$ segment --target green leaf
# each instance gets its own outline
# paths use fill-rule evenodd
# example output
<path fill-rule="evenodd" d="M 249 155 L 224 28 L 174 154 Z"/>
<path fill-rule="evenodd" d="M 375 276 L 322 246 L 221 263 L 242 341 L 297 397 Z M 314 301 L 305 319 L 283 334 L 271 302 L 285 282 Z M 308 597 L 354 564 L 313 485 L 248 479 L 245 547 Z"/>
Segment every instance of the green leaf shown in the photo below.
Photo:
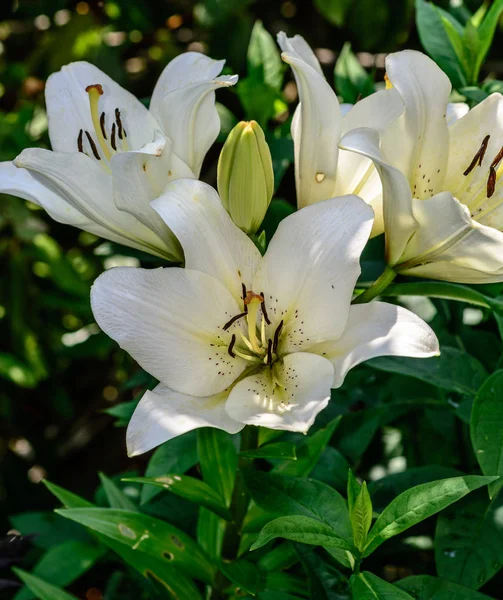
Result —
<path fill-rule="evenodd" d="M 280 442 L 276 443 L 272 443 L 253 450 L 248 450 L 240 452 L 240 456 L 248 458 L 268 458 L 275 459 L 282 458 L 288 460 L 297 460 L 295 444 L 287 442 Z"/>
<path fill-rule="evenodd" d="M 318 600 L 351 600 L 348 581 L 341 572 L 322 558 L 319 553 L 309 547 L 299 544 L 295 544 L 296 551 L 307 573 L 309 584 L 309 597 Z"/>
<path fill-rule="evenodd" d="M 253 499 L 258 506 L 272 515 L 279 516 L 301 515 L 319 520 L 332 528 L 339 535 L 346 540 L 351 541 L 351 528 L 346 503 L 342 496 L 334 489 L 316 480 L 279 475 L 275 473 L 267 473 L 251 470 L 243 471 L 245 483 Z"/>
<path fill-rule="evenodd" d="M 226 506 L 229 506 L 232 496 L 236 474 L 238 459 L 236 448 L 234 444 L 233 439 L 229 434 L 219 429 L 207 428 L 202 428 L 197 431 L 197 448 L 200 465 L 204 481 L 217 492 L 219 496 L 223 498 Z"/>
<path fill-rule="evenodd" d="M 60 509 L 55 511 L 62 516 L 74 521 L 125 545 L 133 550 L 143 552 L 160 560 L 164 559 L 174 567 L 178 567 L 188 575 L 196 577 L 210 584 L 214 574 L 214 568 L 207 556 L 190 537 L 183 532 L 163 521 L 141 514 L 129 511 L 116 509 L 86 508 Z"/>
<path fill-rule="evenodd" d="M 63 505 L 67 508 L 78 508 L 93 507 L 94 504 L 75 494 L 47 480 L 43 480 L 42 482 L 51 493 L 58 498 Z"/>
<path fill-rule="evenodd" d="M 254 596 L 264 587 L 264 582 L 260 570 L 254 563 L 253 563 L 243 559 L 231 562 L 223 561 L 220 568 L 223 574 L 233 583 L 239 588 Z"/>
<path fill-rule="evenodd" d="M 252 546 L 250 550 L 255 550 L 263 546 L 272 540 L 279 537 L 293 541 L 312 545 L 321 546 L 327 549 L 341 549 L 350 551 L 354 548 L 347 540 L 336 534 L 332 528 L 317 520 L 306 516 L 290 516 L 286 517 L 280 517 L 272 521 L 265 526 L 260 533 L 258 538 Z"/>
<path fill-rule="evenodd" d="M 479 361 L 460 349 L 443 346 L 439 357 L 423 359 L 399 357 L 380 357 L 367 361 L 366 365 L 379 370 L 410 376 L 447 390 L 470 395 L 475 395 L 487 376 L 487 372 Z"/>
<path fill-rule="evenodd" d="M 484 475 L 503 475 L 503 405 L 501 401 L 503 392 L 503 369 L 491 375 L 482 386 L 476 396 L 472 408 L 470 426 L 471 439 L 475 454 Z M 491 497 L 500 486 L 500 481 L 489 487 Z"/>
<path fill-rule="evenodd" d="M 229 521 L 231 517 L 230 513 L 224 502 L 223 498 L 212 488 L 207 484 L 195 478 L 185 475 L 170 474 L 154 478 L 144 478 L 140 477 L 128 478 L 122 480 L 126 481 L 140 483 L 156 486 L 169 491 L 208 509 L 225 519 Z"/>
<path fill-rule="evenodd" d="M 70 540 L 86 542 L 91 542 L 90 538 L 84 530 L 74 524 L 61 519 L 61 517 L 51 511 L 43 512 L 27 512 L 11 516 L 9 518 L 13 528 L 19 531 L 24 535 L 34 534 L 35 536 L 33 541 L 36 546 L 44 549 L 48 549 Z"/>
<path fill-rule="evenodd" d="M 438 518 L 435 539 L 435 558 L 438 575 L 473 589 L 479 588 L 503 567 L 503 522 L 500 516 L 503 511 L 503 497 L 501 493 L 489 503 L 486 494 L 481 490 L 444 511 Z"/>
<path fill-rule="evenodd" d="M 111 479 L 101 472 L 99 474 L 100 480 L 102 484 L 108 501 L 111 508 L 123 509 L 135 512 L 137 512 L 138 508 Z"/>
<path fill-rule="evenodd" d="M 460 585 L 447 580 L 426 575 L 408 577 L 397 582 L 396 586 L 412 595 L 417 600 L 492 600 L 490 597 Z"/>
<path fill-rule="evenodd" d="M 363 572 L 357 575 L 354 575 L 350 578 L 351 590 L 355 599 L 362 600 L 413 600 L 412 596 L 393 585 L 381 579 L 375 575 L 369 572 Z"/>
<path fill-rule="evenodd" d="M 503 11 L 503 0 L 495 0 L 492 4 L 484 18 L 478 29 L 478 37 L 479 41 L 478 52 L 473 70 L 475 76 L 477 79 L 481 67 L 491 46 L 498 22 Z"/>
<path fill-rule="evenodd" d="M 213 558 L 220 559 L 226 527 L 226 521 L 207 509 L 201 508 L 199 512 L 197 524 L 197 540 L 200 546 Z"/>
<path fill-rule="evenodd" d="M 348 505 L 350 514 L 353 510 L 356 499 L 359 495 L 361 490 L 361 485 L 354 476 L 352 471 L 350 468 L 348 471 L 347 491 Z"/>
<path fill-rule="evenodd" d="M 499 313 L 503 313 L 503 306 L 500 300 L 485 295 L 467 286 L 445 282 L 427 282 L 420 282 L 397 284 L 392 284 L 384 291 L 382 295 L 388 297 L 406 296 L 410 295 L 415 296 L 426 296 L 469 303 L 470 304 L 486 308 L 491 308 Z M 486 96 L 485 92 L 482 98 L 483 100 Z M 478 90 L 478 92 L 483 93 L 477 88 L 473 88 Z"/>
<path fill-rule="evenodd" d="M 351 44 L 346 41 L 336 62 L 334 72 L 335 89 L 342 97 L 344 102 L 354 104 L 362 97 L 370 95 L 374 90 L 373 76 L 367 73 L 351 50 Z"/>
<path fill-rule="evenodd" d="M 12 570 L 23 582 L 34 595 L 41 600 L 77 600 L 77 598 L 59 587 L 53 585 L 34 575 L 30 574 L 23 570 L 14 567 Z"/>
<path fill-rule="evenodd" d="M 395 498 L 401 493 L 406 491 L 411 487 L 441 479 L 461 475 L 461 473 L 452 468 L 436 465 L 428 465 L 420 467 L 410 468 L 405 471 L 391 474 L 376 481 L 370 482 L 368 487 L 373 501 L 374 509 L 380 512 Z"/>
<path fill-rule="evenodd" d="M 460 499 L 472 491 L 490 483 L 497 477 L 471 476 L 462 476 L 437 481 L 420 485 L 405 491 L 392 501 L 381 513 L 369 533 L 365 550 L 364 556 L 368 556 L 381 544 L 388 539 L 397 535 L 416 524 L 437 513 Z"/>
<path fill-rule="evenodd" d="M 354 544 L 361 551 L 363 551 L 372 520 L 372 504 L 365 481 L 363 482 L 350 513 L 350 519 L 352 527 Z"/>
<path fill-rule="evenodd" d="M 48 550 L 34 567 L 32 574 L 51 584 L 64 587 L 73 582 L 89 569 L 105 554 L 105 550 L 100 547 L 77 541 L 69 541 Z M 29 587 L 25 587 L 16 594 L 14 600 L 30 600 L 36 596 Z"/>
<path fill-rule="evenodd" d="M 190 431 L 163 444 L 154 452 L 149 462 L 144 475 L 149 478 L 154 478 L 169 473 L 183 474 L 195 465 L 198 461 L 197 454 L 197 431 Z M 144 486 L 141 493 L 141 504 L 145 504 L 154 498 L 161 490 L 152 486 Z"/>
<path fill-rule="evenodd" d="M 345 23 L 347 14 L 350 8 L 351 8 L 352 0 L 314 0 L 314 4 L 317 10 L 322 14 L 324 18 L 338 27 L 342 27 Z"/>
<path fill-rule="evenodd" d="M 309 436 L 307 436 L 297 448 L 297 461 L 287 461 L 274 468 L 274 472 L 289 475 L 303 477 L 308 476 L 315 466 L 321 454 L 329 442 L 340 421 L 340 416 L 333 420 L 324 428 Z"/>
<path fill-rule="evenodd" d="M 283 79 L 283 66 L 277 44 L 269 32 L 263 26 L 262 21 L 256 21 L 253 28 L 247 53 L 248 74 L 252 79 L 262 81 L 271 88 L 279 92 L 281 90 Z"/>
<path fill-rule="evenodd" d="M 146 578 L 153 581 L 160 586 L 169 592 L 169 598 L 173 598 L 177 600 L 202 600 L 202 597 L 198 589 L 191 579 L 181 574 L 179 569 L 166 562 L 166 561 L 132 549 L 123 544 L 108 538 L 106 541 L 107 545 L 124 561 L 140 573 Z M 196 572 L 191 575 L 196 577 Z"/>
<path fill-rule="evenodd" d="M 416 23 L 421 43 L 427 52 L 448 76 L 454 87 L 459 88 L 467 85 L 466 75 L 460 63 L 460 60 L 445 28 L 442 15 L 454 22 L 453 16 L 447 17 L 448 13 L 442 12 L 433 4 L 424 0 L 416 0 Z M 450 32 L 452 36 L 452 28 Z"/>

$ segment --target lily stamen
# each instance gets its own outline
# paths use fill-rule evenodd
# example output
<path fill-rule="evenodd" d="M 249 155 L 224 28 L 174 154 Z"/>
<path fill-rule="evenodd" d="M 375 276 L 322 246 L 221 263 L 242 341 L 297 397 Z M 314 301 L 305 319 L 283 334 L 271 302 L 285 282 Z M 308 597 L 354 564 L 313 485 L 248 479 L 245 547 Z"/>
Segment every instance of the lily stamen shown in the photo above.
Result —
<path fill-rule="evenodd" d="M 481 166 L 483 160 L 485 155 L 490 137 L 490 135 L 486 135 L 482 142 L 481 146 L 475 155 L 470 164 L 467 168 L 463 173 L 464 176 L 467 176 L 477 166 Z"/>
<path fill-rule="evenodd" d="M 245 316 L 246 316 L 247 312 L 243 312 L 233 317 L 223 326 L 223 330 L 225 331 L 235 322 L 239 319 Z"/>
<path fill-rule="evenodd" d="M 237 335 L 233 334 L 228 348 L 228 352 L 231 357 L 235 359 L 236 355 L 233 351 L 233 348 L 235 344 L 236 340 L 236 336 Z"/>
<path fill-rule="evenodd" d="M 279 341 L 279 337 L 282 330 L 284 321 L 282 319 L 275 331 L 274 336 L 273 347 L 273 351 L 276 352 L 278 345 Z"/>

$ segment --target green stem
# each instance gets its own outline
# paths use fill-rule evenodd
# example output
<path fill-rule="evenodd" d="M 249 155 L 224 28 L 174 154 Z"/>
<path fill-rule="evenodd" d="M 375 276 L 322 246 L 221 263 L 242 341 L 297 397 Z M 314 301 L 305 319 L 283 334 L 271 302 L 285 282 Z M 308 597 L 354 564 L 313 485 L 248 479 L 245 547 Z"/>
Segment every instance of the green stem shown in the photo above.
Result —
<path fill-rule="evenodd" d="M 354 299 L 352 303 L 355 304 L 368 303 L 383 292 L 391 283 L 395 278 L 397 274 L 391 267 L 387 266 L 383 272 L 375 282 L 365 291 Z"/>
<path fill-rule="evenodd" d="M 232 521 L 228 523 L 224 536 L 222 554 L 223 559 L 232 560 L 237 559 L 241 537 L 241 529 L 248 507 L 250 500 L 249 495 L 244 485 L 241 470 L 251 468 L 254 459 L 240 457 L 237 475 L 233 492 L 230 509 L 232 516 Z M 246 426 L 243 430 L 241 436 L 241 451 L 256 449 L 258 445 L 258 428 L 254 426 Z"/>

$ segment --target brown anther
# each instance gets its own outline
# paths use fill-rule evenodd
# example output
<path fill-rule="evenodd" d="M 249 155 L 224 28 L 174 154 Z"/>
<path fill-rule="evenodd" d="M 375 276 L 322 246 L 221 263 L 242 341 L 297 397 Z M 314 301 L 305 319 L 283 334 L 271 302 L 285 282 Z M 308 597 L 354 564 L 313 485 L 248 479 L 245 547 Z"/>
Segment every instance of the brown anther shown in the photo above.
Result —
<path fill-rule="evenodd" d="M 487 198 L 489 198 L 493 195 L 495 191 L 496 181 L 496 169 L 492 166 L 491 165 L 489 172 L 489 174 L 487 184 Z"/>
<path fill-rule="evenodd" d="M 83 147 L 83 131 L 84 130 L 80 129 L 77 142 L 78 147 L 78 151 L 83 153 L 84 152 Z"/>
<path fill-rule="evenodd" d="M 244 283 L 242 283 L 242 295 L 243 303 L 245 300 L 247 295 L 247 291 L 246 287 Z M 247 312 L 248 308 L 246 304 L 244 302 L 244 311 Z"/>
<path fill-rule="evenodd" d="M 120 110 L 116 107 L 115 112 L 116 121 L 118 129 L 118 137 L 122 140 L 124 136 L 123 135 L 123 127 L 120 116 Z"/>
<path fill-rule="evenodd" d="M 232 317 L 223 327 L 223 330 L 227 330 L 231 325 L 239 319 L 245 316 L 248 313 L 244 312 Z"/>
<path fill-rule="evenodd" d="M 114 151 L 116 151 L 117 150 L 116 145 L 116 125 L 117 124 L 113 123 L 111 131 L 111 145 Z"/>
<path fill-rule="evenodd" d="M 236 340 L 236 338 L 235 334 L 233 334 L 229 345 L 228 350 L 229 355 L 233 358 L 236 356 L 234 352 L 233 353 L 233 348 L 235 344 Z"/>
<path fill-rule="evenodd" d="M 267 357 L 267 363 L 265 364 L 272 366 L 273 359 L 272 354 L 272 349 L 273 343 L 271 339 L 268 340 Z"/>
<path fill-rule="evenodd" d="M 472 160 L 470 164 L 467 168 L 463 173 L 464 176 L 466 176 L 477 166 L 481 166 L 483 160 L 485 155 L 490 137 L 490 135 L 486 135 L 483 140 L 479 149 Z"/>
<path fill-rule="evenodd" d="M 85 133 L 90 145 L 94 156 L 97 160 L 101 160 L 101 158 L 99 154 L 95 143 L 93 139 L 90 134 L 86 131 Z"/>
<path fill-rule="evenodd" d="M 99 84 L 91 84 L 93 85 L 88 85 L 85 89 L 85 91 L 89 93 L 91 90 L 96 89 L 99 95 L 103 95 L 103 89 L 101 85 Z"/>
<path fill-rule="evenodd" d="M 503 157 L 503 147 L 502 147 L 494 159 L 491 164 L 491 167 L 496 168 L 502 159 Z"/>
<path fill-rule="evenodd" d="M 100 118 L 100 126 L 102 134 L 105 140 L 107 140 L 107 137 L 105 129 L 105 114 L 106 113 L 102 112 Z"/>
<path fill-rule="evenodd" d="M 254 293 L 253 291 L 247 291 L 246 297 L 244 298 L 244 302 L 245 306 L 249 305 L 252 301 L 256 300 L 258 301 L 262 304 L 264 301 L 264 299 L 262 295 Z"/>
<path fill-rule="evenodd" d="M 278 345 L 279 341 L 279 337 L 283 327 L 283 320 L 281 320 L 281 321 L 276 329 L 274 334 L 273 351 L 276 352 Z"/>
<path fill-rule="evenodd" d="M 261 295 L 263 299 L 261 305 L 261 307 L 262 313 L 267 324 L 268 325 L 272 324 L 268 316 L 265 304 L 265 299 L 264 301 L 265 296 L 263 292 L 262 291 Z"/>

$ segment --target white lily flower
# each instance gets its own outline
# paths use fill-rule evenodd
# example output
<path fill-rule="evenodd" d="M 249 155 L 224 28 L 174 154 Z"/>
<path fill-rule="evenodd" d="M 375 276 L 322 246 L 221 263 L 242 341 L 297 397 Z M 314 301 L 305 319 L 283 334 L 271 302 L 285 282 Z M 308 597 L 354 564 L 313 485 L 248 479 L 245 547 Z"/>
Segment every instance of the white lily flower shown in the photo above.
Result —
<path fill-rule="evenodd" d="M 348 370 L 363 361 L 378 355 L 431 356 L 438 353 L 438 342 L 432 330 L 416 316 L 402 307 L 377 302 L 369 306 L 351 306 L 351 296 L 360 271 L 359 259 L 372 227 L 372 209 L 358 197 L 348 196 L 317 203 L 283 219 L 263 258 L 251 240 L 233 223 L 214 189 L 193 179 L 171 182 L 163 195 L 151 204 L 179 239 L 184 251 L 186 268 L 145 269 L 117 267 L 102 274 L 92 287 L 92 308 L 98 324 L 161 383 L 143 396 L 129 424 L 127 439 L 129 455 L 140 454 L 165 441 L 197 427 L 213 426 L 235 434 L 248 424 L 305 433 L 330 399 L 330 389 L 341 385 Z"/>
<path fill-rule="evenodd" d="M 283 51 L 282 58 L 293 69 L 299 93 L 299 103 L 292 121 L 291 131 L 294 142 L 296 185 L 299 208 L 333 197 L 348 194 L 356 194 L 372 205 L 375 211 L 373 235 L 383 232 L 381 203 L 383 198 L 381 184 L 371 162 L 356 154 L 339 150 L 338 146 L 342 135 L 357 127 L 372 127 L 383 132 L 403 113 L 403 104 L 399 94 L 393 89 L 379 91 L 351 106 L 347 105 L 340 106 L 336 95 L 324 77 L 321 67 L 313 51 L 301 36 L 287 37 L 282 31 L 278 36 L 278 43 Z"/>
<path fill-rule="evenodd" d="M 401 95 L 405 105 L 405 112 L 382 137 L 381 148 L 378 134 L 368 129 L 354 130 L 344 137 L 341 146 L 373 160 L 382 176 L 384 191 L 384 216 L 388 265 L 404 274 L 465 283 L 482 283 L 503 281 L 503 188 L 499 180 L 502 173 L 503 117 L 503 96 L 494 93 L 470 111 L 464 104 L 454 109 L 447 104 L 451 86 L 448 78 L 430 58 L 416 51 L 403 51 L 389 56 L 386 62 L 387 75 L 392 85 Z"/>
<path fill-rule="evenodd" d="M 157 83 L 152 96 L 150 111 L 138 100 L 96 67 L 86 62 L 71 63 L 49 77 L 45 92 L 52 151 L 41 149 L 26 149 L 12 162 L 0 163 L 0 192 L 12 194 L 39 204 L 57 221 L 75 226 L 102 237 L 173 260 L 182 259 L 179 243 L 166 225 L 150 206 L 150 201 L 158 196 L 170 180 L 181 178 L 197 178 L 206 152 L 217 137 L 221 125 L 215 106 L 215 91 L 218 87 L 233 85 L 238 77 L 219 76 L 225 61 L 215 61 L 199 53 L 189 52 L 177 57 L 167 65 Z"/>

